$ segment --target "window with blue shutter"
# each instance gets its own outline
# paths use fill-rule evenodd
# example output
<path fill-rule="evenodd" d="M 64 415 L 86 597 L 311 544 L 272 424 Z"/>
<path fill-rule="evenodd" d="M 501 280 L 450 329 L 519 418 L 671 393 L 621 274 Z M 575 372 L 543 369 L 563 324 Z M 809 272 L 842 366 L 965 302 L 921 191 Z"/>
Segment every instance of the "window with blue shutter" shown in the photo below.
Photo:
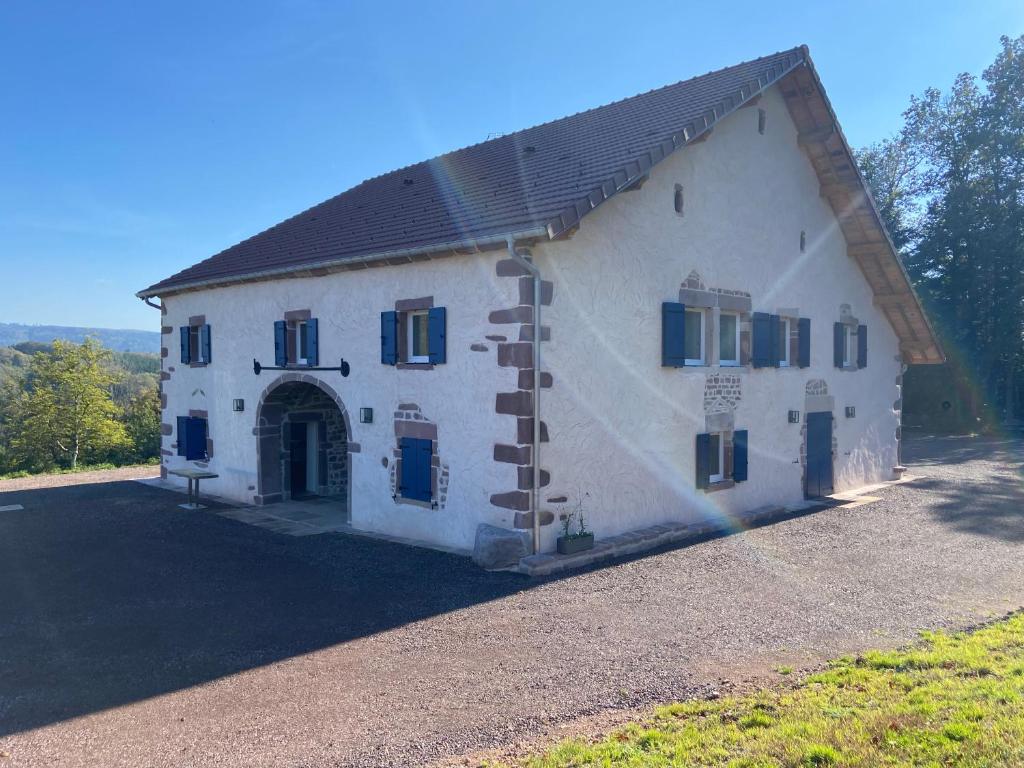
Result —
<path fill-rule="evenodd" d="M 426 439 L 408 438 L 401 438 L 400 444 L 401 454 L 401 469 L 399 481 L 399 495 L 403 498 L 428 502 L 432 501 L 432 485 L 431 480 L 432 458 L 432 442 Z"/>
<path fill-rule="evenodd" d="M 732 479 L 736 482 L 742 482 L 747 480 L 748 476 L 748 430 L 736 430 L 733 434 L 733 470 Z"/>
<path fill-rule="evenodd" d="M 686 328 L 685 319 L 686 313 L 684 304 L 675 302 L 662 302 L 662 367 L 686 367 L 685 333 Z"/>
<path fill-rule="evenodd" d="M 302 331 L 305 338 L 305 356 L 306 364 L 310 366 L 318 366 L 318 321 L 315 317 L 305 321 L 302 327 Z"/>
<path fill-rule="evenodd" d="M 211 329 L 209 324 L 203 324 L 199 330 L 199 341 L 200 355 L 203 363 L 207 363 L 211 362 Z"/>
<path fill-rule="evenodd" d="M 777 363 L 777 358 L 773 358 L 773 351 L 776 345 L 774 341 L 772 316 L 762 312 L 755 312 L 752 317 L 752 363 L 754 368 L 771 367 Z"/>
<path fill-rule="evenodd" d="M 801 368 L 806 368 L 810 366 L 810 318 L 800 318 L 798 321 L 798 366 Z"/>
<path fill-rule="evenodd" d="M 184 457 L 188 460 L 202 460 L 207 458 L 206 444 L 207 440 L 207 420 L 199 417 L 177 417 L 177 454 Z"/>
<path fill-rule="evenodd" d="M 274 321 L 274 338 L 275 366 L 280 367 L 286 367 L 288 363 L 287 334 L 287 323 L 283 320 Z"/>
<path fill-rule="evenodd" d="M 183 326 L 179 328 L 180 342 L 180 362 L 183 364 L 189 364 L 191 361 L 190 346 L 190 330 L 189 326 Z"/>
<path fill-rule="evenodd" d="M 867 365 L 867 325 L 859 325 L 857 333 L 857 364 L 858 368 L 865 368 Z"/>
<path fill-rule="evenodd" d="M 696 473 L 695 484 L 698 489 L 706 489 L 710 486 L 711 464 L 711 435 L 706 433 L 696 434 Z"/>
<path fill-rule="evenodd" d="M 381 364 L 396 365 L 398 361 L 398 313 L 395 311 L 386 311 L 381 313 Z"/>
<path fill-rule="evenodd" d="M 846 349 L 846 328 L 844 324 L 837 321 L 834 325 L 834 366 L 837 368 L 844 368 Z"/>
<path fill-rule="evenodd" d="M 770 361 L 771 366 L 778 367 L 787 357 L 788 338 L 785 331 L 786 327 L 784 320 L 778 315 L 769 315 L 770 341 Z"/>
<path fill-rule="evenodd" d="M 428 356 L 430 364 L 442 364 L 446 362 L 446 309 L 442 307 L 435 307 L 428 310 Z"/>

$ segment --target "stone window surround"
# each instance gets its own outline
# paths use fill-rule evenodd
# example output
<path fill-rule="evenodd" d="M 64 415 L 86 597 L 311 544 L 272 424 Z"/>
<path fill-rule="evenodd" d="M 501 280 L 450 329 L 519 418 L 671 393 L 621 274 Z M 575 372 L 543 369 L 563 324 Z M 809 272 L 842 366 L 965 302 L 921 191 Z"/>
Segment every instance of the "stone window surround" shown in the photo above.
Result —
<path fill-rule="evenodd" d="M 395 367 L 400 370 L 434 370 L 435 364 L 428 362 L 406 362 L 409 353 L 408 346 L 409 334 L 407 324 L 408 313 L 423 310 L 428 310 L 434 308 L 434 296 L 426 296 L 417 298 L 396 300 L 394 307 L 398 320 L 397 338 L 398 342 L 398 361 Z"/>
<path fill-rule="evenodd" d="M 721 435 L 723 456 L 722 480 L 709 484 L 707 488 L 698 489 L 706 494 L 733 488 L 736 484 L 732 477 L 734 465 L 734 413 L 730 411 L 719 411 L 705 416 L 705 432 L 709 434 L 717 434 Z"/>
<path fill-rule="evenodd" d="M 189 333 L 189 348 L 190 368 L 202 368 L 208 366 L 209 361 L 203 360 L 197 360 L 201 351 L 200 346 L 200 333 L 199 328 L 206 324 L 205 314 L 196 316 L 190 316 L 188 321 Z"/>
<path fill-rule="evenodd" d="M 750 346 L 752 301 L 749 296 L 741 292 L 722 289 L 708 289 L 690 288 L 685 286 L 679 290 L 679 300 L 687 309 L 702 310 L 704 318 L 704 339 L 705 361 L 703 365 L 688 364 L 684 368 L 705 370 L 710 367 L 721 367 L 731 369 L 750 367 Z M 720 318 L 722 310 L 739 315 L 740 365 L 721 365 L 718 338 L 720 330 Z"/>
<path fill-rule="evenodd" d="M 213 458 L 213 441 L 210 435 L 208 411 L 204 410 L 190 409 L 188 412 L 188 417 L 193 418 L 201 418 L 207 422 L 206 454 L 205 458 L 188 460 L 193 463 L 202 468 L 207 468 L 210 460 Z M 178 439 L 179 435 L 175 435 L 175 441 L 171 443 L 170 447 L 172 451 L 176 451 L 179 444 Z M 163 455 L 177 455 L 173 452 L 169 452 Z M 171 434 L 168 430 L 167 434 Z"/>
<path fill-rule="evenodd" d="M 430 510 L 442 509 L 446 506 L 448 482 L 448 467 L 442 463 L 439 451 L 438 426 L 423 415 L 418 405 L 413 403 L 400 403 L 394 415 L 395 445 L 391 464 L 392 498 L 396 505 L 412 506 Z M 431 502 L 403 497 L 398 492 L 398 487 L 401 481 L 402 462 L 401 439 L 406 437 L 431 441 Z"/>

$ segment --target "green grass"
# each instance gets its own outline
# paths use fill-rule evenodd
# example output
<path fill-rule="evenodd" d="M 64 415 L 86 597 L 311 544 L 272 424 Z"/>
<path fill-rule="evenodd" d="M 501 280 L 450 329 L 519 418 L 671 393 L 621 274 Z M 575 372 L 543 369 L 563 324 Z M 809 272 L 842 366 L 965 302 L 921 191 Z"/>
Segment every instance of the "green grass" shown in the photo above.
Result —
<path fill-rule="evenodd" d="M 831 662 L 826 670 L 789 687 L 769 689 L 743 696 L 673 704 L 656 710 L 646 721 L 633 723 L 596 742 L 566 741 L 548 752 L 525 759 L 521 764 L 533 768 L 669 766 L 726 766 L 730 768 L 816 768 L 820 766 L 1024 766 L 1024 614 L 1019 613 L 969 634 L 924 633 L 920 644 L 904 651 L 876 651 Z"/>

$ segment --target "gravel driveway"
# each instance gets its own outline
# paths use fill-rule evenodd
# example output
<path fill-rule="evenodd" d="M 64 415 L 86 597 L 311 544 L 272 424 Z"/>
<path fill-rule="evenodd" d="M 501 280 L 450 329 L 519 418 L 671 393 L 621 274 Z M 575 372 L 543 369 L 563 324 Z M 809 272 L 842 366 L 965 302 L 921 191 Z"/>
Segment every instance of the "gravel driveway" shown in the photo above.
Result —
<path fill-rule="evenodd" d="M 831 655 L 911 641 L 920 627 L 959 627 L 1024 604 L 1024 494 L 1020 485 L 1021 445 L 1010 440 L 918 439 L 908 441 L 905 458 L 924 479 L 878 492 L 881 501 L 853 509 L 834 509 L 565 578 L 538 583 L 513 574 L 484 574 L 460 557 L 335 534 L 290 538 L 203 512 L 184 512 L 178 495 L 126 481 L 0 492 L 0 505 L 23 504 L 25 511 L 0 513 L 0 749 L 0 766 L 268 766 L 417 765 L 547 732 L 572 717 L 700 694 L 746 678 L 771 676 L 776 665 L 810 666 Z"/>

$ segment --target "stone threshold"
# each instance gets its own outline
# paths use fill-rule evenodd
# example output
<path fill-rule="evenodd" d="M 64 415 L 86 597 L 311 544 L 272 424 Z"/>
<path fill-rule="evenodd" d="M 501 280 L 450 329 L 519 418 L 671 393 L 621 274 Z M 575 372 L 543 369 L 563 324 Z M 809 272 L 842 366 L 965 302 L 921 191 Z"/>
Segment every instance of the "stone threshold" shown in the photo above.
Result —
<path fill-rule="evenodd" d="M 689 543 L 712 536 L 738 532 L 745 528 L 759 526 L 798 515 L 829 509 L 852 509 L 875 501 L 879 498 L 866 494 L 887 486 L 915 481 L 919 476 L 905 475 L 900 479 L 871 485 L 815 500 L 806 500 L 783 506 L 767 505 L 733 516 L 730 523 L 720 522 L 708 522 L 700 524 L 664 523 L 597 540 L 592 549 L 570 555 L 548 554 L 529 555 L 520 560 L 518 571 L 532 577 L 550 576 L 586 567 L 607 560 L 625 558 L 664 547 Z"/>

